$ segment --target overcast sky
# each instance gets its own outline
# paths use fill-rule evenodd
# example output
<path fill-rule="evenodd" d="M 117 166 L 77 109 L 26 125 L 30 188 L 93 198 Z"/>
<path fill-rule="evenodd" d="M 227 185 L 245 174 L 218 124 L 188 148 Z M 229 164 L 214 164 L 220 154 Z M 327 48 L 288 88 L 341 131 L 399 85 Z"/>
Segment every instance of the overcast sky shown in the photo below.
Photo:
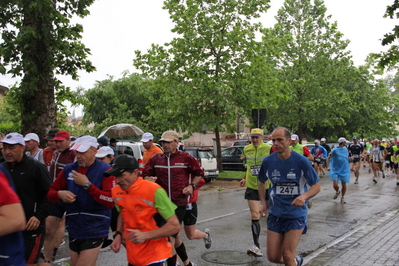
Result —
<path fill-rule="evenodd" d="M 162 9 L 163 0 L 97 0 L 90 8 L 91 14 L 78 22 L 84 25 L 83 43 L 90 49 L 92 54 L 90 59 L 98 71 L 91 73 L 80 72 L 80 81 L 74 81 L 65 77 L 60 78 L 65 84 L 73 89 L 80 86 L 86 89 L 92 88 L 96 80 L 104 80 L 109 75 L 120 78 L 123 71 L 128 70 L 134 73 L 132 62 L 135 50 L 146 51 L 152 43 L 163 44 L 170 41 L 173 37 L 170 31 L 173 26 L 169 18 L 167 11 Z M 387 5 L 393 4 L 393 0 L 324 0 L 327 8 L 327 15 L 332 15 L 330 22 L 337 21 L 339 30 L 344 34 L 344 38 L 351 41 L 349 49 L 352 53 L 354 64 L 359 65 L 363 64 L 368 54 L 372 52 L 378 52 L 384 49 L 379 42 L 384 34 L 390 31 L 398 21 L 382 17 Z M 275 23 L 274 19 L 284 0 L 272 0 L 270 9 L 263 17 L 261 21 L 264 27 L 271 27 Z M 0 76 L 0 85 L 9 86 L 16 81 L 7 76 Z"/>

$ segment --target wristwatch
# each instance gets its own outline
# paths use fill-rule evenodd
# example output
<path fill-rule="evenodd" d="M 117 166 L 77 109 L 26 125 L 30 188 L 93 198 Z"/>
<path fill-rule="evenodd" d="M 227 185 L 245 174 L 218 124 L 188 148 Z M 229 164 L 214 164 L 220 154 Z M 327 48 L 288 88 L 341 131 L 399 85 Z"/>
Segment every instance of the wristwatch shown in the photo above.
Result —
<path fill-rule="evenodd" d="M 115 231 L 113 235 L 113 239 L 115 239 L 117 235 L 121 235 L 122 237 L 122 233 L 119 231 Z"/>
<path fill-rule="evenodd" d="M 83 187 L 85 190 L 89 189 L 89 188 L 92 183 L 90 181 L 88 182 L 87 183 L 83 185 Z"/>
<path fill-rule="evenodd" d="M 197 186 L 193 183 L 188 184 L 191 185 L 193 187 L 193 191 L 196 187 Z"/>

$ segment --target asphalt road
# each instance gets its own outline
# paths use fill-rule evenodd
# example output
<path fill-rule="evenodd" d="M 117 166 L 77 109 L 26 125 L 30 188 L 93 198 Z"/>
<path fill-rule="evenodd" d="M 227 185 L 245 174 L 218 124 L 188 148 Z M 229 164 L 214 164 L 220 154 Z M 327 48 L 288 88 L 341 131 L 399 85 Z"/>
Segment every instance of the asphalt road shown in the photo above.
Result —
<path fill-rule="evenodd" d="M 338 239 L 342 240 L 352 230 L 374 219 L 382 218 L 390 211 L 399 207 L 399 189 L 396 185 L 396 178 L 392 174 L 384 179 L 378 177 L 378 184 L 372 183 L 372 175 L 365 170 L 361 169 L 359 184 L 353 184 L 354 177 L 351 178 L 346 197 L 347 204 L 341 204 L 339 199 L 333 200 L 334 191 L 331 182 L 328 177 L 321 178 L 321 191 L 313 200 L 313 206 L 309 212 L 309 219 L 308 233 L 302 236 L 297 252 L 305 257 L 305 262 L 310 260 L 314 257 L 327 245 L 333 245 Z M 201 230 L 210 228 L 213 241 L 212 246 L 209 250 L 205 249 L 203 240 L 187 240 L 182 232 L 185 245 L 190 259 L 198 265 L 275 265 L 268 261 L 266 257 L 256 258 L 246 255 L 246 250 L 252 246 L 252 235 L 250 227 L 250 215 L 246 200 L 244 200 L 244 188 L 238 187 L 238 182 L 215 181 L 201 189 L 198 203 L 199 213 L 197 228 Z M 97 265 L 109 265 L 118 266 L 127 265 L 125 251 L 116 254 L 108 248 L 104 248 L 100 253 Z M 264 254 L 266 254 L 266 218 L 261 218 L 261 246 Z M 63 245 L 57 258 L 57 262 L 68 261 L 67 245 Z"/>

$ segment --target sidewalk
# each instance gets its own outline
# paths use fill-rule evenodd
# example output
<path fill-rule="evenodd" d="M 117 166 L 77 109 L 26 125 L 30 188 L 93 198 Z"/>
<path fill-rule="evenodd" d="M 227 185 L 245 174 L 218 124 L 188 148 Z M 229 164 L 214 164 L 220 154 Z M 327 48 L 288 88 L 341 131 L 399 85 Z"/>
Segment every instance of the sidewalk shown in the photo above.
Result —
<path fill-rule="evenodd" d="M 305 257 L 304 265 L 311 266 L 334 266 L 341 265 L 360 266 L 379 265 L 384 266 L 395 265 L 399 265 L 399 209 L 396 208 L 382 213 L 367 221 L 364 225 L 360 225 L 337 239 L 326 246 L 319 249 Z"/>

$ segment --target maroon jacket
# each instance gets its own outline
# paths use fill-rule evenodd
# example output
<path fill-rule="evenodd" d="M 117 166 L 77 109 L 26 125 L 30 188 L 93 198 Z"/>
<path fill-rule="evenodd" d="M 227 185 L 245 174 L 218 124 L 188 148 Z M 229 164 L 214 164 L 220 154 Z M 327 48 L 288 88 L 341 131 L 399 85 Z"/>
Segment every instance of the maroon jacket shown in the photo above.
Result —
<path fill-rule="evenodd" d="M 177 150 L 177 152 L 173 154 L 160 153 L 153 155 L 145 165 L 142 174 L 143 177 L 150 176 L 157 176 L 157 183 L 166 190 L 172 202 L 178 206 L 186 206 L 188 203 L 188 196 L 184 195 L 182 192 L 185 187 L 189 185 L 190 181 L 190 174 L 192 177 L 199 176 L 203 176 L 204 172 L 195 158 L 188 153 L 183 151 Z"/>
<path fill-rule="evenodd" d="M 75 162 L 75 151 L 71 150 L 69 148 L 65 150 L 61 152 L 60 152 L 56 150 L 53 152 L 53 155 L 50 167 L 50 174 L 53 182 L 57 177 L 59 173 L 63 170 L 65 165 L 71 163 Z"/>

